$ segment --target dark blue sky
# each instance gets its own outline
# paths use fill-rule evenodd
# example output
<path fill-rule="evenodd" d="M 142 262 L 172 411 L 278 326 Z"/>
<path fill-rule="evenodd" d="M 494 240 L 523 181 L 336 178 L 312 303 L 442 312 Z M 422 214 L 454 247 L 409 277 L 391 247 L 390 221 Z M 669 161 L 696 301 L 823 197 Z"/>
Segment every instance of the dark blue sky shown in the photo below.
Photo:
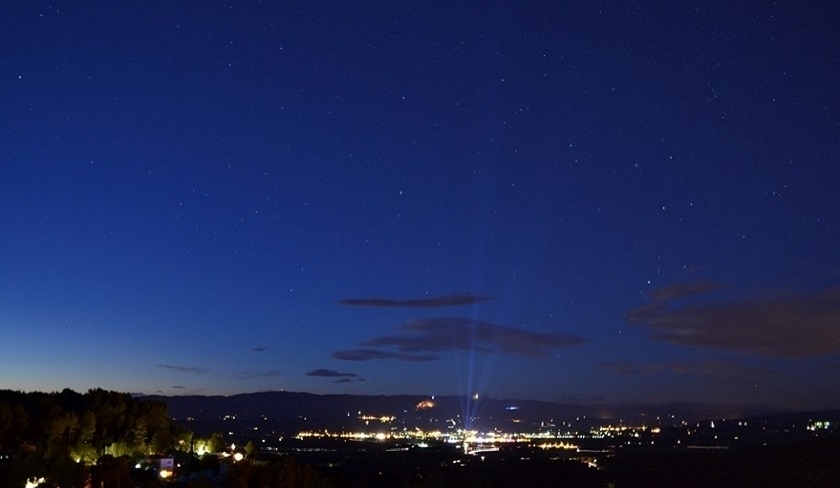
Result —
<path fill-rule="evenodd" d="M 107 388 L 140 393 L 221 394 L 281 389 L 312 392 L 451 394 L 469 393 L 570 402 L 689 401 L 814 408 L 840 405 L 840 8 L 836 2 L 527 2 L 468 3 L 464 2 L 232 2 L 73 2 L 7 2 L 0 5 L 0 388 L 31 390 Z"/>

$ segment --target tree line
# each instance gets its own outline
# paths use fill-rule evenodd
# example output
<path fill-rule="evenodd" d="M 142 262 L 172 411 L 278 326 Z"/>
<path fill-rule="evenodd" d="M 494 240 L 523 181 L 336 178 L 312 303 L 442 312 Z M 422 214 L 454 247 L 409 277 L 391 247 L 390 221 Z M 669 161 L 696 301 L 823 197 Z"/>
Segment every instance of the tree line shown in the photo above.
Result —
<path fill-rule="evenodd" d="M 50 393 L 0 390 L 0 449 L 7 450 L 17 448 L 42 451 L 51 454 L 68 454 L 77 461 L 90 462 L 105 454 L 126 454 L 133 455 L 167 451 L 183 440 L 192 439 L 189 432 L 175 425 L 170 421 L 166 404 L 162 402 L 139 400 L 126 393 L 94 389 L 82 394 L 65 388 L 62 392 Z"/>
<path fill-rule="evenodd" d="M 225 439 L 218 433 L 200 439 L 191 431 L 171 421 L 165 402 L 137 398 L 127 393 L 95 389 L 82 393 L 66 389 L 52 393 L 0 390 L 0 487 L 20 487 L 37 485 L 41 488 L 94 486 L 104 488 L 142 487 L 155 488 L 172 485 L 187 488 L 293 487 L 332 486 L 325 480 L 316 483 L 317 476 L 313 469 L 288 456 L 265 460 L 257 460 L 258 453 L 251 442 L 246 449 L 249 459 L 239 463 L 223 463 L 218 455 L 205 453 L 219 453 L 225 449 Z M 155 455 L 175 458 L 181 477 L 173 483 L 163 480 L 156 469 L 140 469 L 136 468 Z"/>
<path fill-rule="evenodd" d="M 79 477 L 88 477 L 94 470 L 87 469 L 96 464 L 109 465 L 109 460 L 118 458 L 142 459 L 152 454 L 191 450 L 196 440 L 190 431 L 170 421 L 166 404 L 162 402 L 138 399 L 129 394 L 93 388 L 84 394 L 66 389 L 53 393 L 0 390 L 0 486 L 24 486 L 27 479 L 53 479 L 52 485 L 77 486 Z M 211 449 L 220 449 L 220 446 L 207 446 Z M 216 443 L 223 442 L 219 436 Z"/>

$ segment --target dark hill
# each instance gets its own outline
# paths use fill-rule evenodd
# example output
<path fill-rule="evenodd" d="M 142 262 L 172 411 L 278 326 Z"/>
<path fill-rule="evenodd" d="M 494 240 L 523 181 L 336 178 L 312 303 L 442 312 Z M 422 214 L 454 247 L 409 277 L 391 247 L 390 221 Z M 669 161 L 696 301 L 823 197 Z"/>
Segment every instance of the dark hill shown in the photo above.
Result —
<path fill-rule="evenodd" d="M 358 426 L 359 415 L 396 417 L 395 422 L 409 428 L 417 426 L 426 428 L 433 424 L 440 428 L 456 424 L 461 427 L 467 411 L 466 398 L 452 396 L 434 397 L 434 408 L 418 409 L 417 405 L 431 397 L 416 395 L 372 396 L 358 395 L 320 395 L 308 393 L 279 391 L 242 394 L 230 396 L 154 396 L 143 397 L 166 402 L 172 417 L 180 420 L 191 418 L 201 423 L 236 417 L 240 421 L 259 419 L 269 420 L 294 429 L 352 428 Z M 622 420 L 627 423 L 653 424 L 670 418 L 673 422 L 720 418 L 738 418 L 777 413 L 769 409 L 756 407 L 712 406 L 686 403 L 654 405 L 569 405 L 528 400 L 501 400 L 489 398 L 480 400 L 476 406 L 471 402 L 473 412 L 471 426 L 480 429 L 496 427 L 507 430 L 532 431 L 542 426 L 555 425 L 558 429 L 564 421 L 578 429 L 591 424 L 603 424 L 605 420 Z"/>

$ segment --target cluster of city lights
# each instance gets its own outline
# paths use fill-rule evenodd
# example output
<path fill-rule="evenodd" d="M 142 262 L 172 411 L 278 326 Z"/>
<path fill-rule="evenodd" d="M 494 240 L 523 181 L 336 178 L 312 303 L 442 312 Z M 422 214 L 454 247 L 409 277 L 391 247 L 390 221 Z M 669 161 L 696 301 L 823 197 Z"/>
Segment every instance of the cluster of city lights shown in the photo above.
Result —
<path fill-rule="evenodd" d="M 553 435 L 547 432 L 531 433 L 515 433 L 483 432 L 459 429 L 453 432 L 442 432 L 438 430 L 426 431 L 416 429 L 410 430 L 383 432 L 332 432 L 328 430 L 318 431 L 302 431 L 295 437 L 299 440 L 328 438 L 361 441 L 380 441 L 393 440 L 410 442 L 414 445 L 421 448 L 428 447 L 427 441 L 437 441 L 460 446 L 465 453 L 471 454 L 496 450 L 502 445 L 520 443 L 543 449 L 575 450 L 580 447 L 573 443 L 562 441 L 565 437 L 561 435 Z"/>

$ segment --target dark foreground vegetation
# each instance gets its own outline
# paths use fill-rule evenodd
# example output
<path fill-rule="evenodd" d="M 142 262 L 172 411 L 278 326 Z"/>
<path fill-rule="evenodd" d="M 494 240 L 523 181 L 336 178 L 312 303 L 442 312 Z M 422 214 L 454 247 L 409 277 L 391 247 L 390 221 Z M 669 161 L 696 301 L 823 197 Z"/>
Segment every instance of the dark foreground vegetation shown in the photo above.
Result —
<path fill-rule="evenodd" d="M 0 488 L 45 487 L 147 488 L 166 487 L 200 488 L 367 487 L 477 487 L 486 488 L 518 486 L 625 487 L 840 487 L 840 437 L 835 436 L 787 444 L 766 446 L 755 445 L 729 450 L 696 450 L 672 448 L 558 456 L 556 452 L 525 448 L 508 449 L 477 455 L 464 455 L 456 447 L 442 443 L 423 448 L 387 442 L 352 443 L 326 446 L 301 445 L 283 452 L 260 449 L 252 442 L 238 448 L 228 445 L 220 433 L 201 438 L 170 420 L 165 403 L 135 399 L 131 395 L 98 389 L 82 394 L 67 390 L 57 393 L 25 393 L 0 390 Z"/>
<path fill-rule="evenodd" d="M 840 454 L 840 437 L 834 436 L 829 438 L 771 446 L 751 446 L 737 449 L 716 451 L 703 451 L 679 450 L 624 453 L 604 459 L 602 467 L 616 487 L 749 487 L 840 487 L 840 465 L 837 461 Z"/>
<path fill-rule="evenodd" d="M 397 452 L 371 451 L 348 454 L 339 459 L 335 455 L 325 454 L 318 456 L 309 454 L 301 458 L 314 467 L 321 481 L 329 481 L 327 486 L 348 487 L 465 487 L 484 488 L 553 486 L 595 488 L 688 487 L 840 487 L 840 464 L 836 461 L 840 450 L 840 436 L 825 439 L 772 447 L 754 446 L 741 449 L 710 451 L 671 449 L 576 456 L 569 459 L 558 459 L 554 453 L 538 450 L 504 450 L 483 456 L 462 456 L 445 449 L 418 452 L 410 451 Z"/>

